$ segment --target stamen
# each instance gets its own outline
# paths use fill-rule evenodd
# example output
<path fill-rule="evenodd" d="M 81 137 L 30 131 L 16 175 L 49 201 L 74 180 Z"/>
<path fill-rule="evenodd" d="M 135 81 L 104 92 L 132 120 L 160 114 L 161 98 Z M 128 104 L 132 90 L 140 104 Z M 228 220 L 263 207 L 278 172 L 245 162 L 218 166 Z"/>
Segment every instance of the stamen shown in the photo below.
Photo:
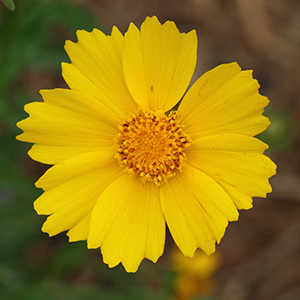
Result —
<path fill-rule="evenodd" d="M 153 181 L 157 186 L 161 186 L 169 178 L 175 176 L 177 171 L 181 172 L 186 156 L 184 149 L 190 146 L 191 140 L 183 131 L 176 119 L 178 113 L 172 112 L 168 117 L 160 111 L 156 112 L 148 111 L 140 109 L 136 114 L 132 114 L 132 116 L 125 121 L 121 121 L 118 127 L 121 133 L 116 136 L 115 140 L 117 148 L 117 152 L 115 156 L 118 159 L 120 166 L 125 167 L 125 171 L 131 174 L 139 174 L 143 182 L 149 181 Z"/>

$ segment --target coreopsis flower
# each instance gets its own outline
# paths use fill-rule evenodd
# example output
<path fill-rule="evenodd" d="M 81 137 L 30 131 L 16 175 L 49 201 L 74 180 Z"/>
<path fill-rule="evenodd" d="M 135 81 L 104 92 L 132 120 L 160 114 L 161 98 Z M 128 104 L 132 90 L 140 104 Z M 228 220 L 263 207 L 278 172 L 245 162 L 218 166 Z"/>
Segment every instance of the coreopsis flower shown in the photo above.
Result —
<path fill-rule="evenodd" d="M 252 208 L 252 196 L 264 197 L 272 190 L 268 180 L 275 172 L 275 164 L 262 153 L 268 146 L 254 137 L 268 127 L 270 122 L 262 113 L 269 100 L 258 93 L 259 85 L 252 77 L 252 71 L 244 71 L 235 63 L 221 65 L 206 73 L 186 92 L 196 65 L 197 47 L 196 32 L 180 33 L 173 22 L 169 21 L 161 25 L 156 17 L 148 17 L 141 26 L 140 30 L 132 23 L 124 36 L 114 26 L 110 37 L 95 28 L 91 33 L 81 30 L 77 31 L 78 43 L 67 41 L 65 47 L 72 63 L 62 63 L 62 74 L 70 89 L 41 90 L 43 101 L 26 104 L 25 109 L 30 116 L 17 124 L 25 132 L 18 136 L 19 140 L 34 143 L 28 154 L 35 160 L 45 164 L 53 165 L 35 184 L 45 192 L 33 203 L 38 214 L 49 215 L 41 229 L 51 236 L 66 231 L 70 241 L 87 240 L 87 248 L 101 248 L 104 262 L 113 267 L 122 263 L 128 272 L 135 272 L 144 257 L 155 263 L 164 251 L 166 223 L 175 242 L 184 255 L 192 257 L 197 248 L 201 248 L 208 254 L 215 252 L 215 244 L 221 240 L 228 222 L 238 220 L 238 210 Z M 181 101 L 178 110 L 172 109 Z"/>
<path fill-rule="evenodd" d="M 172 267 L 176 272 L 177 274 L 175 282 L 174 289 L 175 294 L 172 300 L 184 300 L 195 299 L 196 297 L 212 295 L 215 291 L 217 287 L 216 282 L 214 278 L 214 273 L 219 269 L 221 262 L 221 258 L 220 253 L 216 252 L 208 257 L 202 250 L 197 250 L 193 258 L 185 257 L 180 252 L 178 249 L 174 249 L 171 253 L 172 263 Z"/>

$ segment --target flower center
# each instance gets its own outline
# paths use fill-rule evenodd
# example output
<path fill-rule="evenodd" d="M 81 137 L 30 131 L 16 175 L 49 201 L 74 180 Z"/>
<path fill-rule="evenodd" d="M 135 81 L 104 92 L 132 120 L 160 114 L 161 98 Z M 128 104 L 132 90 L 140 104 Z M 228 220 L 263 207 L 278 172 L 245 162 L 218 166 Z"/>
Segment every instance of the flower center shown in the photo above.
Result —
<path fill-rule="evenodd" d="M 177 120 L 177 112 L 172 112 L 168 117 L 161 111 L 154 112 L 141 109 L 126 120 L 120 122 L 119 128 L 120 132 L 115 139 L 117 147 L 117 152 L 115 156 L 118 160 L 121 166 L 130 174 L 138 174 L 141 178 L 143 182 L 149 181 L 153 181 L 157 186 L 161 186 L 170 177 L 175 176 L 177 170 L 181 172 L 183 164 L 186 158 L 184 151 L 185 148 L 190 146 L 191 140 L 183 131 Z"/>

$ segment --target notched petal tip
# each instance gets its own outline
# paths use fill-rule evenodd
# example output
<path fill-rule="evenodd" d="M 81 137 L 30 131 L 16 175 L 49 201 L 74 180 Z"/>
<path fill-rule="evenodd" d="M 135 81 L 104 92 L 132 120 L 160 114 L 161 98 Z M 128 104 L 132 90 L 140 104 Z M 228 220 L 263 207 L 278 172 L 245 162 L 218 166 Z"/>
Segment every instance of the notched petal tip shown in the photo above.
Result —
<path fill-rule="evenodd" d="M 65 51 L 68 53 L 68 52 L 71 47 L 75 47 L 73 46 L 77 44 L 76 43 L 70 40 L 66 40 L 64 46 Z"/>
<path fill-rule="evenodd" d="M 115 26 L 113 26 L 111 32 L 111 36 L 118 35 L 119 36 L 123 36 L 123 35 L 119 29 Z"/>
<path fill-rule="evenodd" d="M 96 31 L 100 31 L 99 30 L 95 28 L 90 32 L 82 29 L 78 29 L 76 32 L 76 34 L 78 42 L 81 42 L 79 41 L 83 38 L 85 38 L 85 36 L 89 35 Z"/>
<path fill-rule="evenodd" d="M 48 234 L 49 237 L 52 237 L 58 234 L 57 232 L 52 232 L 53 229 L 49 228 L 47 221 L 47 220 L 46 220 L 41 229 L 42 232 Z M 50 217 L 46 218 L 48 219 Z"/>
<path fill-rule="evenodd" d="M 19 141 L 23 141 L 22 137 L 23 133 L 20 134 L 16 136 L 15 135 L 15 139 Z M 19 122 L 18 121 L 18 123 L 19 123 Z M 19 126 L 18 125 L 18 127 L 19 127 Z"/>
<path fill-rule="evenodd" d="M 144 24 L 151 23 L 155 23 L 161 25 L 160 21 L 159 21 L 157 16 L 155 15 L 151 16 L 147 16 L 143 23 L 142 22 L 142 26 Z"/>
<path fill-rule="evenodd" d="M 95 249 L 100 248 L 101 244 L 100 246 L 99 243 L 97 243 L 92 239 L 88 237 L 87 242 L 87 248 L 90 249 Z"/>
<path fill-rule="evenodd" d="M 28 117 L 27 118 L 20 121 L 16 123 L 16 125 L 18 128 L 22 130 L 22 131 L 24 131 L 22 127 L 23 127 L 23 121 L 27 119 Z M 19 134 L 15 137 L 17 140 L 18 140 L 22 141 L 22 137 L 24 133 L 25 132 L 23 132 Z"/>

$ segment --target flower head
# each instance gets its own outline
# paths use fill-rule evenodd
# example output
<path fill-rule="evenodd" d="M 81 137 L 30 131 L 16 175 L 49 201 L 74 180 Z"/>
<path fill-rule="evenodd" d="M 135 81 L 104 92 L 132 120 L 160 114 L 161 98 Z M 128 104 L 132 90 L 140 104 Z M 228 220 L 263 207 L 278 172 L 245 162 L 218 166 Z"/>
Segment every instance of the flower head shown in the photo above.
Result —
<path fill-rule="evenodd" d="M 275 172 L 275 164 L 262 153 L 268 146 L 254 137 L 268 127 L 270 122 L 262 113 L 269 100 L 258 93 L 259 85 L 252 77 L 252 71 L 244 71 L 235 63 L 221 65 L 206 73 L 186 92 L 196 65 L 197 38 L 195 31 L 180 33 L 173 22 L 167 22 L 161 25 L 156 17 L 147 17 L 140 29 L 131 23 L 124 37 L 115 26 L 109 36 L 96 29 L 89 33 L 83 30 L 77 30 L 78 43 L 67 41 L 65 47 L 72 63 L 62 63 L 63 76 L 70 89 L 41 90 L 43 101 L 26 104 L 25 109 L 30 116 L 17 124 L 25 132 L 18 136 L 19 140 L 34 143 L 29 153 L 32 159 L 52 166 L 35 184 L 45 192 L 33 203 L 38 214 L 49 215 L 43 226 L 42 230 L 52 236 L 67 230 L 70 241 L 87 240 L 88 248 L 101 248 L 104 262 L 113 267 L 121 262 L 127 271 L 135 272 L 144 257 L 156 262 L 163 253 L 166 223 L 175 242 L 184 255 L 192 257 L 197 248 L 201 248 L 208 254 L 215 252 L 215 243 L 222 240 L 228 221 L 238 220 L 238 209 L 248 209 L 252 207 L 252 196 L 265 197 L 271 190 L 268 180 Z M 172 109 L 182 99 L 178 109 Z"/>
<path fill-rule="evenodd" d="M 171 254 L 173 268 L 177 274 L 175 282 L 175 295 L 174 299 L 178 300 L 195 299 L 196 296 L 205 296 L 212 295 L 216 287 L 216 283 L 213 277 L 214 273 L 219 269 L 221 262 L 221 255 L 217 252 L 209 256 L 200 250 L 197 250 L 193 258 L 184 257 L 181 252 L 174 248 Z"/>

